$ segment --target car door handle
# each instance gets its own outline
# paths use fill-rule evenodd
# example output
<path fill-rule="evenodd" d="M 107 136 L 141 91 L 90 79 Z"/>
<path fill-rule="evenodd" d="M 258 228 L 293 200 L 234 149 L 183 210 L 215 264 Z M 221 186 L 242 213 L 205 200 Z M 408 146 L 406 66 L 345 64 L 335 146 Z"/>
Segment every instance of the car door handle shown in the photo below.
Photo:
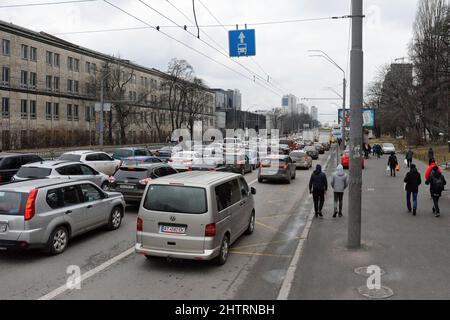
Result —
<path fill-rule="evenodd" d="M 64 213 L 67 215 L 72 213 L 72 210 L 69 210 Z"/>

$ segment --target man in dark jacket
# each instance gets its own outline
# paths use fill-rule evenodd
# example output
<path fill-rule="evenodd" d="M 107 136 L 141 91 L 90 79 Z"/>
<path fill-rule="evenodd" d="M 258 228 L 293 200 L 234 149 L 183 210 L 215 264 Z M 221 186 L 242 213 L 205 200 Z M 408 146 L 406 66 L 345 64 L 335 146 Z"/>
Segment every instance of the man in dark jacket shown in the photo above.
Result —
<path fill-rule="evenodd" d="M 313 195 L 315 215 L 315 217 L 323 217 L 322 211 L 325 199 L 325 192 L 327 191 L 328 185 L 327 179 L 325 173 L 322 172 L 322 167 L 318 164 L 310 179 L 309 186 L 310 193 Z"/>
<path fill-rule="evenodd" d="M 434 152 L 433 148 L 430 147 L 428 153 L 429 164 L 430 162 L 431 164 L 431 160 L 434 160 Z"/>
<path fill-rule="evenodd" d="M 417 199 L 419 188 L 422 182 L 421 179 L 420 173 L 419 173 L 415 164 L 411 164 L 410 169 L 410 170 L 406 175 L 404 181 L 406 185 L 405 187 L 407 196 L 407 208 L 410 213 L 413 209 L 413 213 L 414 217 L 416 215 L 417 205 Z M 411 208 L 411 194 L 413 197 L 413 208 Z"/>
<path fill-rule="evenodd" d="M 390 172 L 391 176 L 395 177 L 396 175 L 396 168 L 398 164 L 398 161 L 396 156 L 394 152 L 393 154 L 390 155 L 388 161 L 388 165 L 390 169 Z"/>
<path fill-rule="evenodd" d="M 433 213 L 435 213 L 435 216 L 438 217 L 440 216 L 439 200 L 442 195 L 442 191 L 444 191 L 446 183 L 446 181 L 444 177 L 437 166 L 432 168 L 432 172 L 426 182 L 427 185 L 430 185 L 430 189 L 433 200 Z"/>
<path fill-rule="evenodd" d="M 410 168 L 413 160 L 413 156 L 414 154 L 411 148 L 410 147 L 407 153 L 406 154 L 407 165 L 409 169 Z"/>

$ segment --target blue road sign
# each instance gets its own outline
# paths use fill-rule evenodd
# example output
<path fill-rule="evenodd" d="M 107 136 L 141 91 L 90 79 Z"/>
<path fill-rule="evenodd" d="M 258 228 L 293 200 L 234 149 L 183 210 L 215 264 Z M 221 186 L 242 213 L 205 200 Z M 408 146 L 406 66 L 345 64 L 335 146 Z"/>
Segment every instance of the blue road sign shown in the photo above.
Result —
<path fill-rule="evenodd" d="M 256 55 L 255 34 L 255 30 L 239 30 L 229 31 L 229 45 L 230 57 L 235 57 L 254 56 Z"/>

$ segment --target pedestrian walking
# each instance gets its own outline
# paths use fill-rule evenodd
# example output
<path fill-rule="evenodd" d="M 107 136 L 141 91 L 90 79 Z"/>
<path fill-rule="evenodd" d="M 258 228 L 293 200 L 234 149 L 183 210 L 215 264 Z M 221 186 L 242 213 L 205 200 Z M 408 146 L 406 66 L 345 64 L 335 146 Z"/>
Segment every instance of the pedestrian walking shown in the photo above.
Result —
<path fill-rule="evenodd" d="M 406 185 L 405 186 L 407 202 L 407 206 L 408 212 L 412 211 L 414 216 L 416 216 L 418 206 L 417 202 L 419 187 L 422 183 L 420 173 L 419 173 L 415 164 L 411 164 L 410 170 L 406 175 L 404 181 Z M 411 207 L 411 195 L 413 199 L 413 204 Z"/>
<path fill-rule="evenodd" d="M 407 166 L 409 169 L 411 165 L 413 160 L 413 156 L 414 154 L 411 148 L 410 147 L 407 153 L 406 152 L 406 156 L 405 158 L 407 161 Z"/>
<path fill-rule="evenodd" d="M 309 188 L 310 192 L 313 196 L 315 215 L 316 218 L 323 217 L 322 211 L 325 200 L 325 194 L 328 188 L 328 184 L 326 176 L 322 171 L 322 167 L 318 164 L 316 167 L 316 169 L 311 176 L 309 184 Z"/>
<path fill-rule="evenodd" d="M 390 173 L 391 177 L 395 177 L 396 175 L 396 168 L 398 164 L 398 160 L 395 154 L 396 153 L 392 153 L 389 157 L 388 162 L 388 166 L 390 169 Z"/>
<path fill-rule="evenodd" d="M 432 147 L 430 147 L 428 151 L 428 158 L 430 163 L 432 159 L 435 159 L 434 155 L 434 151 Z"/>
<path fill-rule="evenodd" d="M 434 213 L 436 217 L 440 217 L 440 215 L 439 200 L 442 195 L 442 193 L 445 189 L 446 181 L 444 177 L 437 166 L 432 168 L 432 172 L 429 177 L 429 178 L 426 182 L 427 185 L 430 185 L 430 191 L 432 196 L 433 202 L 433 213 Z"/>
<path fill-rule="evenodd" d="M 344 170 L 342 165 L 338 165 L 336 171 L 333 176 L 331 182 L 331 186 L 334 191 L 334 211 L 333 217 L 334 219 L 339 213 L 339 217 L 342 217 L 343 198 L 345 189 L 348 187 L 348 177 Z"/>

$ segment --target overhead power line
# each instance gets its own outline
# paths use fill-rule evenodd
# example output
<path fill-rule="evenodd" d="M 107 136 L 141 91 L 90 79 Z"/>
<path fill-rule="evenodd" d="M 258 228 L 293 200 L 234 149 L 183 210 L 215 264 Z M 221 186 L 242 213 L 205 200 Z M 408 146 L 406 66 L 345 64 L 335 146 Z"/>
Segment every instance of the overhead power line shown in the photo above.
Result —
<path fill-rule="evenodd" d="M 0 8 L 9 8 L 28 7 L 38 6 L 55 5 L 70 4 L 74 3 L 77 3 L 94 2 L 99 0 L 70 0 L 68 1 L 46 2 L 34 3 L 25 4 L 5 5 L 0 5 Z"/>

